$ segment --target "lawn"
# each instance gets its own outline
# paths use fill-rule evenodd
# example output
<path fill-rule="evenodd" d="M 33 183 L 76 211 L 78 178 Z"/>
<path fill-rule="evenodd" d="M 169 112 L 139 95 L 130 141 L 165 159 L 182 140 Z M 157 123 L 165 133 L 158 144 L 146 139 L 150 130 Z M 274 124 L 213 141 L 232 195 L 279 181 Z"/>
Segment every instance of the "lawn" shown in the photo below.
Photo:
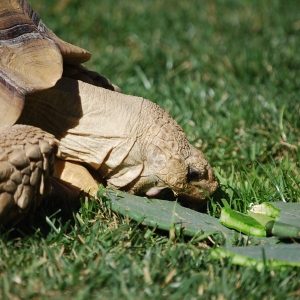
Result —
<path fill-rule="evenodd" d="M 284 1 L 236 0 L 184 1 L 174 0 L 132 1 L 52 0 L 44 1 L 30 0 L 31 5 L 47 26 L 63 39 L 91 51 L 93 56 L 86 66 L 106 76 L 126 93 L 150 99 L 165 109 L 183 128 L 192 144 L 202 150 L 214 168 L 220 182 L 220 189 L 207 205 L 206 213 L 218 217 L 222 206 L 228 206 L 244 213 L 251 203 L 257 204 L 266 201 L 299 202 L 300 114 L 299 88 L 300 84 L 300 2 L 296 0 Z M 170 238 L 168 233 L 141 226 L 127 218 L 112 213 L 101 201 L 83 203 L 80 210 L 56 213 L 60 203 L 50 203 L 31 216 L 17 228 L 9 231 L 0 228 L 0 299 L 231 299 L 300 299 L 300 268 L 265 269 L 259 273 L 254 267 L 233 266 L 230 260 L 212 260 L 209 255 L 211 248 L 222 246 L 222 242 L 211 237 L 207 239 L 187 238 L 180 236 Z"/>

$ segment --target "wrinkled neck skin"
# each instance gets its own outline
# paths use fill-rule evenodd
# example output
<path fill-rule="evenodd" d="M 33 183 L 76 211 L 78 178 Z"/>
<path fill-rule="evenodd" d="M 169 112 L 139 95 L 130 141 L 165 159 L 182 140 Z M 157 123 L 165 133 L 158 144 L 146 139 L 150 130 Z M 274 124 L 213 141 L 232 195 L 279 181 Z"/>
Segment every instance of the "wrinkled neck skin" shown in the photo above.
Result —
<path fill-rule="evenodd" d="M 140 118 L 143 102 L 142 98 L 129 96 L 114 92 L 79 81 L 63 77 L 53 88 L 27 96 L 24 109 L 18 123 L 31 125 L 39 127 L 48 132 L 52 133 L 60 142 L 61 158 L 66 160 L 83 162 L 89 165 L 107 179 L 120 177 L 120 187 L 128 183 L 141 173 L 142 169 L 138 141 L 144 130 Z M 124 160 L 128 156 L 127 163 L 135 168 L 130 174 L 125 171 Z M 124 178 L 126 172 L 129 181 Z M 123 170 L 119 170 L 122 165 Z"/>
<path fill-rule="evenodd" d="M 214 192 L 217 187 L 212 170 L 202 153 L 189 144 L 183 131 L 170 116 L 154 103 L 138 97 L 130 96 L 111 91 L 85 83 L 67 78 L 62 78 L 54 88 L 27 96 L 25 106 L 18 123 L 36 126 L 56 136 L 60 141 L 61 159 L 83 162 L 99 172 L 102 177 L 106 179 L 108 187 L 119 189 L 132 193 L 155 197 L 163 188 L 171 188 L 175 194 L 185 198 L 192 203 L 202 203 L 206 196 Z"/>

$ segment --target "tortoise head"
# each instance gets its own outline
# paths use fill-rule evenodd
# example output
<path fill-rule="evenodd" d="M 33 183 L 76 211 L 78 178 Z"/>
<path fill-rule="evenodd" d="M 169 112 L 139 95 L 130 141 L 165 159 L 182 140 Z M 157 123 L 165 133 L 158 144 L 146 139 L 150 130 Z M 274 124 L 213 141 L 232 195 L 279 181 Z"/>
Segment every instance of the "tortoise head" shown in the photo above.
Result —
<path fill-rule="evenodd" d="M 178 124 L 164 111 L 159 107 L 151 103 L 149 111 L 154 110 L 154 113 L 150 114 L 150 125 L 147 129 L 146 137 L 142 140 L 145 142 L 141 149 L 143 164 L 143 170 L 138 178 L 132 184 L 128 186 L 129 192 L 150 197 L 157 197 L 161 191 L 168 188 L 172 190 L 175 196 L 178 196 L 180 202 L 189 207 L 195 209 L 199 209 L 206 201 L 209 195 L 213 194 L 218 187 L 218 183 L 215 178 L 212 168 L 201 151 L 190 145 L 185 134 Z"/>
<path fill-rule="evenodd" d="M 218 186 L 218 183 L 214 176 L 213 170 L 201 151 L 188 144 L 187 150 L 188 154 L 186 156 L 182 156 L 172 148 L 166 146 L 165 142 L 158 144 L 152 144 L 148 146 L 147 160 L 145 164 L 147 166 L 144 170 L 135 186 L 135 193 L 148 196 L 149 197 L 157 197 L 163 189 L 170 188 L 182 204 L 196 210 L 205 204 L 208 196 L 214 193 Z"/>

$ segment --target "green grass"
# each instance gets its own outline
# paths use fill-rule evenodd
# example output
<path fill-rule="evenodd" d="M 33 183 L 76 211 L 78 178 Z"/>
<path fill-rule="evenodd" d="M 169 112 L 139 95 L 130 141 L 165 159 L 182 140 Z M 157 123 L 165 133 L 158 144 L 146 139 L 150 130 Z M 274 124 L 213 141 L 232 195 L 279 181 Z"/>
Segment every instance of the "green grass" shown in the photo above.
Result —
<path fill-rule="evenodd" d="M 85 65 L 106 76 L 126 93 L 141 96 L 156 102 L 174 117 L 186 132 L 191 143 L 203 150 L 216 171 L 222 187 L 207 208 L 208 213 L 218 217 L 221 206 L 228 206 L 244 213 L 251 203 L 260 203 L 266 201 L 299 201 L 300 115 L 299 89 L 300 47 L 300 2 L 296 0 L 284 1 L 237 0 L 185 1 L 172 0 L 134 1 L 51 0 L 45 1 L 30 0 L 31 4 L 48 27 L 63 39 L 87 49 L 93 53 L 92 60 Z M 174 241 L 165 233 L 142 227 L 127 219 L 109 212 L 101 202 L 82 203 L 81 210 L 50 216 L 56 212 L 58 205 L 50 203 L 36 214 L 29 217 L 18 229 L 8 232 L 2 229 L 0 237 L 0 299 L 7 299 L 247 299 L 297 299 L 300 295 L 300 274 L 297 268 L 278 270 L 265 269 L 258 273 L 254 268 L 233 266 L 229 260 L 213 261 L 209 259 L 209 249 L 220 245 L 213 240 L 199 241 L 178 236 Z"/>

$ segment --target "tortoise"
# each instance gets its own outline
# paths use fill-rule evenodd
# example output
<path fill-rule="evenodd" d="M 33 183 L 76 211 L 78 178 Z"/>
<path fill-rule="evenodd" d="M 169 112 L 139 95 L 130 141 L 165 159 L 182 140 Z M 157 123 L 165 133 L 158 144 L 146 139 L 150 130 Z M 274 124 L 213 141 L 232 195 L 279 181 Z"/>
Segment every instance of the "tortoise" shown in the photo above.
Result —
<path fill-rule="evenodd" d="M 10 226 L 16 225 L 28 212 L 35 210 L 49 194 L 56 193 L 64 198 L 75 199 L 81 190 L 94 195 L 101 181 L 106 187 L 148 197 L 157 197 L 165 189 L 171 189 L 181 202 L 194 209 L 198 209 L 218 187 L 212 168 L 201 151 L 192 146 L 180 126 L 161 108 L 149 100 L 121 93 L 120 89 L 103 76 L 85 68 L 82 64 L 91 58 L 91 54 L 87 51 L 63 41 L 44 25 L 26 0 L 3 0 L 0 9 L 0 193 L 0 224 Z"/>

